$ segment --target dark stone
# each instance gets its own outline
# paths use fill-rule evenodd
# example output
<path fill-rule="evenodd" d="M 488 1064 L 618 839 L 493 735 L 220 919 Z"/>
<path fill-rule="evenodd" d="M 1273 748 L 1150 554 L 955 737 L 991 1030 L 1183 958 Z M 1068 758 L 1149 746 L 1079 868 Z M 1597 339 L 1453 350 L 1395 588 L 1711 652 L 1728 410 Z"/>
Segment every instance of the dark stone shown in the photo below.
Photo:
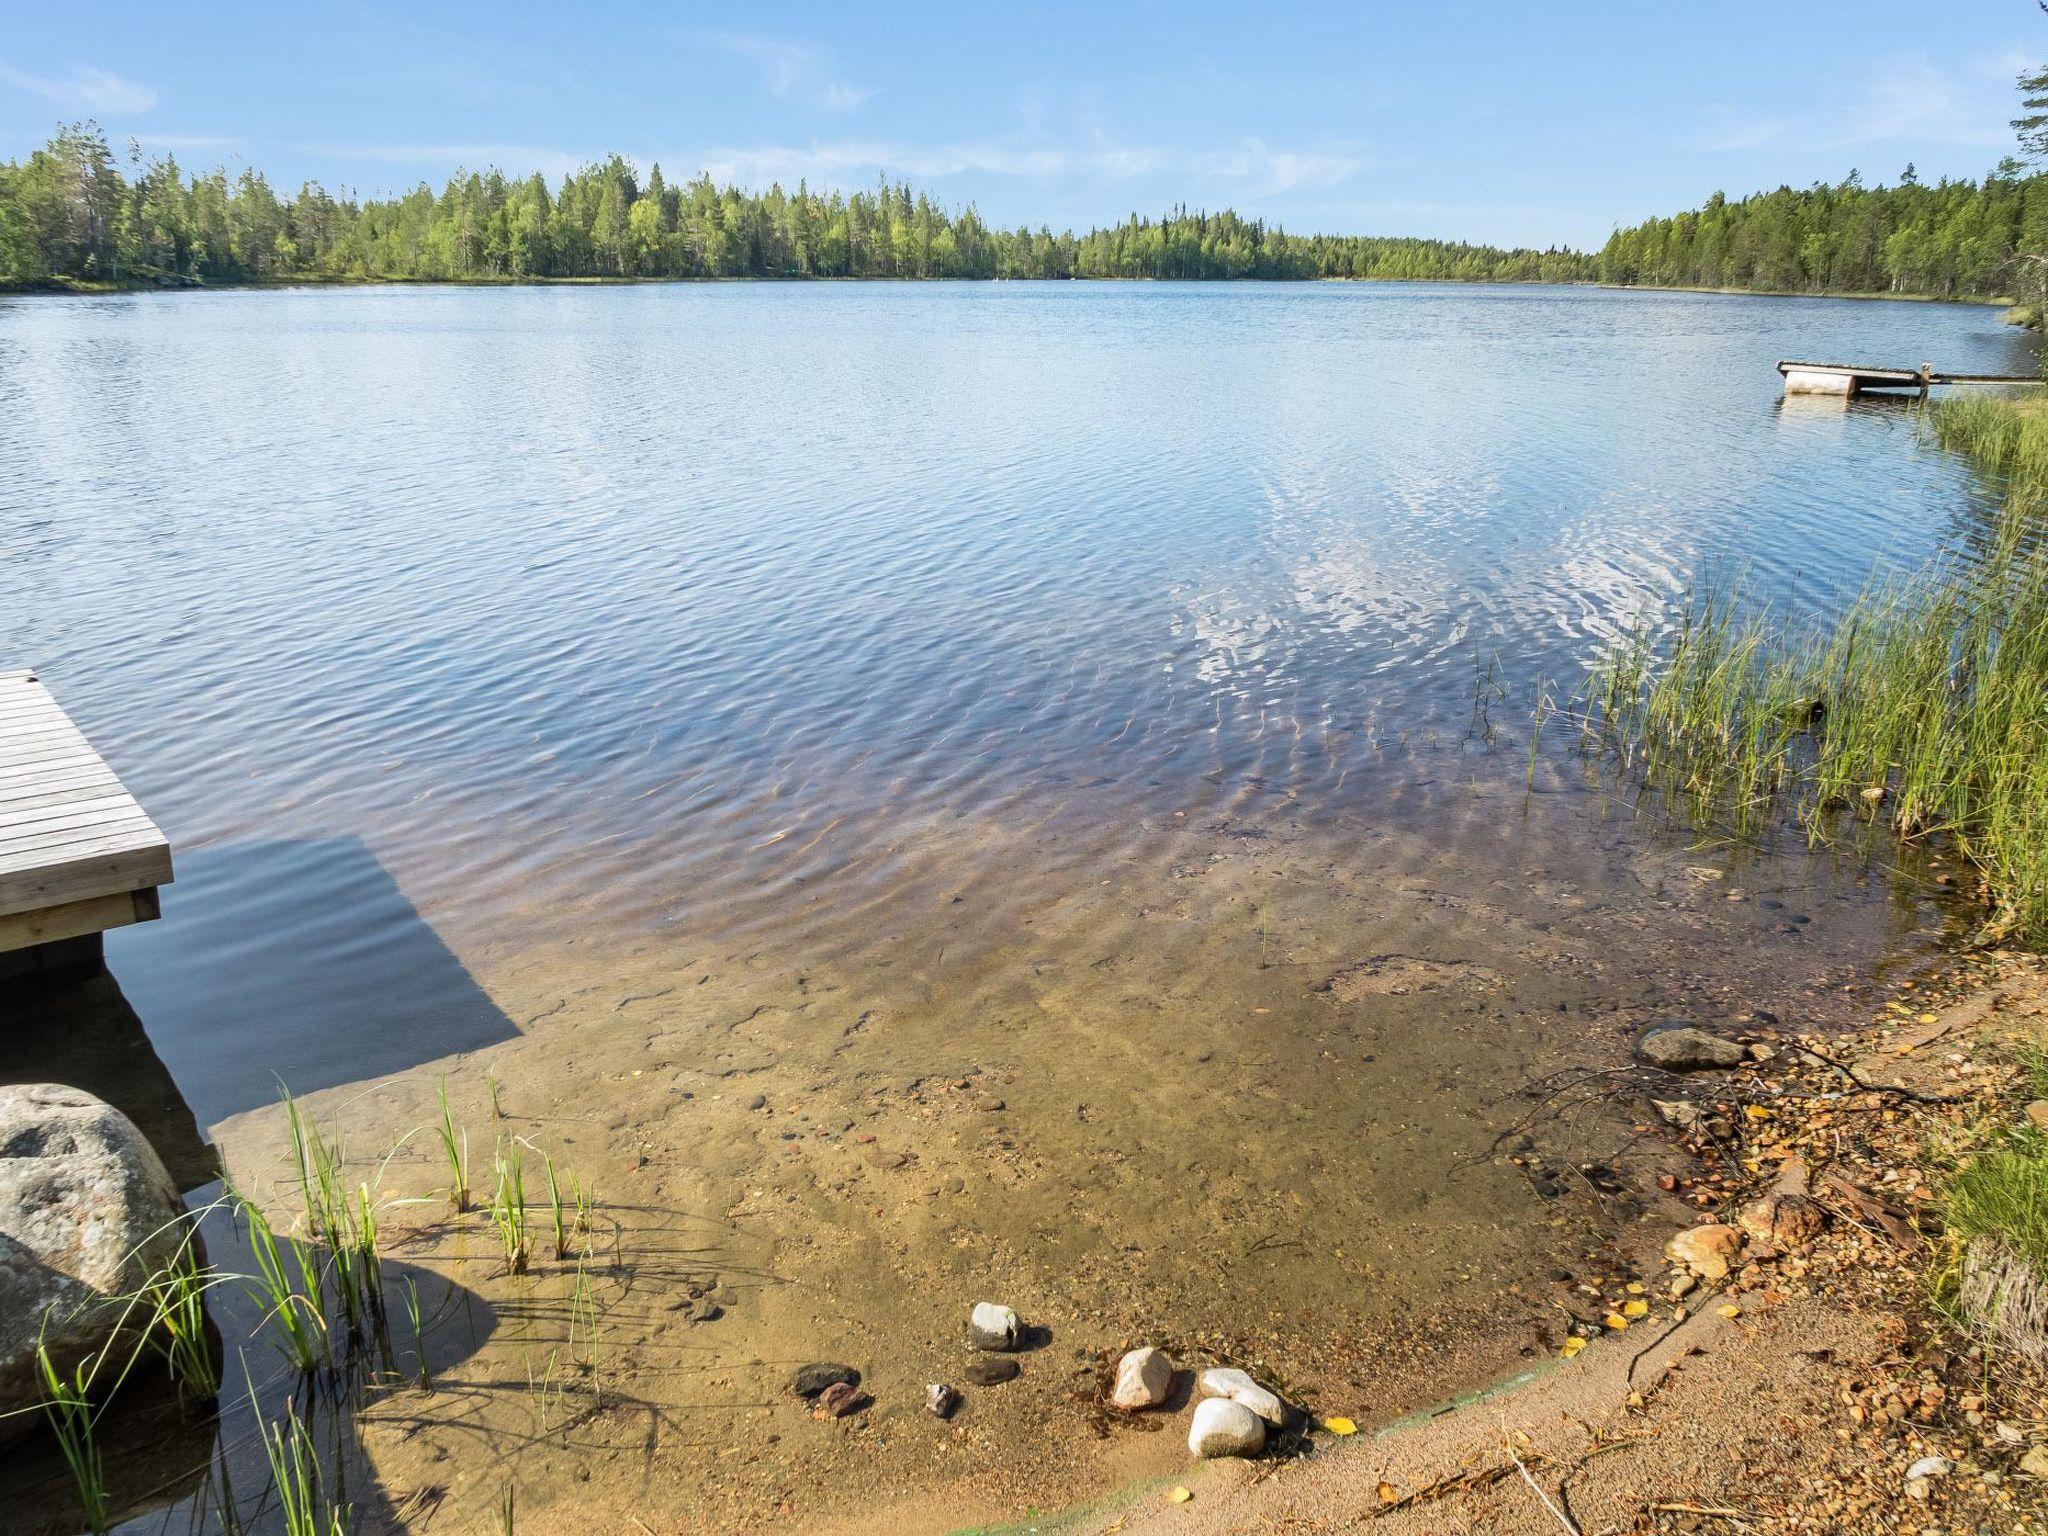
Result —
<path fill-rule="evenodd" d="M 861 1373 L 849 1365 L 826 1362 L 814 1362 L 800 1367 L 792 1378 L 791 1389 L 796 1395 L 807 1398 L 815 1398 L 828 1388 L 838 1384 L 857 1386 L 861 1379 Z"/>
<path fill-rule="evenodd" d="M 970 1362 L 963 1370 L 963 1375 L 967 1381 L 976 1386 L 990 1387 L 1014 1380 L 1020 1373 L 1020 1367 L 1017 1361 L 1007 1358 L 985 1358 Z"/>

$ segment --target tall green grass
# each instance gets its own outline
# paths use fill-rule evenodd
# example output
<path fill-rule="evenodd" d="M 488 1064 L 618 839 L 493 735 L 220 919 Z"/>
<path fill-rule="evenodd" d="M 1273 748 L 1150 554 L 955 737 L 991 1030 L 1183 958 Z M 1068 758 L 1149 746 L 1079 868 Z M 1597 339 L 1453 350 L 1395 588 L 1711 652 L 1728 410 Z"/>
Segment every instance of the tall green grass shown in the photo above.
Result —
<path fill-rule="evenodd" d="M 1979 872 L 1987 912 L 1982 936 L 2048 944 L 2048 559 L 2035 532 L 2048 495 L 2048 416 L 2028 402 L 1978 397 L 1940 404 L 1931 415 L 1936 437 L 2010 479 L 1999 525 L 1976 547 L 1954 549 L 1912 575 L 1871 584 L 1836 618 L 1790 622 L 1753 602 L 1738 582 L 1695 595 L 1661 641 L 1641 627 L 1591 676 L 1580 699 L 1583 740 L 1685 805 L 1694 821 L 1751 836 L 1788 817 L 1815 843 L 1833 836 L 1847 818 L 1885 825 L 1906 840 L 1946 837 Z"/>

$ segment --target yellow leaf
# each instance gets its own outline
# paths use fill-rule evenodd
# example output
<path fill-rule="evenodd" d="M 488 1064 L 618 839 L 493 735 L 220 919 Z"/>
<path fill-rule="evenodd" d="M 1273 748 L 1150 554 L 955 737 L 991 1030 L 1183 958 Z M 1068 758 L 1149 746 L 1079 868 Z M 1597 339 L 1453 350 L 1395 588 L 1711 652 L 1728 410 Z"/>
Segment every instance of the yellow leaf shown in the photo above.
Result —
<path fill-rule="evenodd" d="M 1630 1319 L 1638 1319 L 1648 1314 L 1649 1306 L 1647 1302 L 1640 1299 L 1627 1301 L 1622 1310 L 1623 1316 Z"/>
<path fill-rule="evenodd" d="M 1619 1314 L 1610 1312 L 1603 1320 L 1605 1327 L 1617 1331 L 1625 1330 L 1629 1325 L 1627 1320 Z"/>
<path fill-rule="evenodd" d="M 1584 1349 L 1586 1341 L 1582 1338 L 1575 1336 L 1565 1339 L 1560 1351 L 1563 1358 L 1571 1359 Z"/>
<path fill-rule="evenodd" d="M 1737 1318 L 1741 1315 L 1741 1310 L 1738 1306 L 1731 1304 L 1726 1304 L 1717 1308 L 1718 1315 L 1731 1320 Z"/>
<path fill-rule="evenodd" d="M 1168 1501 L 1177 1504 L 1188 1502 L 1193 1496 L 1191 1490 L 1184 1486 L 1175 1486 L 1168 1495 Z"/>
<path fill-rule="evenodd" d="M 1745 1115 L 1752 1120 L 1761 1121 L 1771 1118 L 1771 1110 L 1754 1104 L 1745 1106 Z"/>
<path fill-rule="evenodd" d="M 1937 1014 L 1931 1013 L 1923 1013 L 1918 1016 L 1918 1022 L 1925 1024 L 1931 1024 L 1939 1022 L 1939 1018 Z"/>
<path fill-rule="evenodd" d="M 1398 1489 L 1391 1483 L 1383 1481 L 1377 1485 L 1377 1496 L 1384 1505 L 1399 1502 L 1400 1496 Z"/>
<path fill-rule="evenodd" d="M 1638 1296 L 1642 1295 L 1646 1293 L 1646 1288 L 1641 1282 L 1630 1282 L 1626 1288 L 1628 1294 Z"/>
<path fill-rule="evenodd" d="M 1342 1436 L 1349 1436 L 1357 1433 L 1357 1426 L 1350 1418 L 1341 1416 L 1331 1416 L 1321 1419 L 1322 1428 L 1333 1435 Z"/>

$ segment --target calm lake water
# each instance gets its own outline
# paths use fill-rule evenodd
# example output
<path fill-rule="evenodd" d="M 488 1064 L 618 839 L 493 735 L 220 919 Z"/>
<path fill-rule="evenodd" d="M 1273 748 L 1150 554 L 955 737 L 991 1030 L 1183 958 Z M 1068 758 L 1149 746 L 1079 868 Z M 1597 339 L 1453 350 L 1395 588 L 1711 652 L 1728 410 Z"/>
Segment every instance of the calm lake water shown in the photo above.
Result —
<path fill-rule="evenodd" d="M 172 836 L 182 863 L 166 922 L 113 940 L 116 970 L 204 1122 L 246 1103 L 205 1076 L 241 1017 L 283 1067 L 334 1082 L 365 1066 L 339 1025 L 373 1012 L 453 1048 L 486 1040 L 457 952 L 572 931 L 776 924 L 794 899 L 857 901 L 936 825 L 1057 814 L 1113 827 L 1279 795 L 1333 822 L 1428 814 L 1429 758 L 1470 724 L 1475 673 L 1570 680 L 1641 613 L 1655 618 L 1707 571 L 1741 567 L 1762 593 L 1805 606 L 1831 603 L 1882 562 L 1914 562 L 1983 514 L 1965 469 L 1924 442 L 1898 403 L 1781 404 L 1774 360 L 1787 355 L 1983 371 L 2027 369 L 2027 343 L 1986 308 L 1506 287 L 1001 284 L 247 292 L 0 301 L 0 663 L 34 665 Z M 249 980 L 289 961 L 290 995 Z"/>

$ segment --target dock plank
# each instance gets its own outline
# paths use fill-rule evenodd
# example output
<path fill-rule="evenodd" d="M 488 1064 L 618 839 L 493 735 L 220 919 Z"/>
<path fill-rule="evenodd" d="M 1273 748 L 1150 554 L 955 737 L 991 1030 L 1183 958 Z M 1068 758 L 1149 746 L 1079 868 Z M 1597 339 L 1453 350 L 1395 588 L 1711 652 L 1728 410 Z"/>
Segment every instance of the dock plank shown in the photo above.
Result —
<path fill-rule="evenodd" d="M 0 950 L 145 918 L 156 911 L 153 889 L 173 878 L 169 841 L 32 671 L 0 671 Z"/>

